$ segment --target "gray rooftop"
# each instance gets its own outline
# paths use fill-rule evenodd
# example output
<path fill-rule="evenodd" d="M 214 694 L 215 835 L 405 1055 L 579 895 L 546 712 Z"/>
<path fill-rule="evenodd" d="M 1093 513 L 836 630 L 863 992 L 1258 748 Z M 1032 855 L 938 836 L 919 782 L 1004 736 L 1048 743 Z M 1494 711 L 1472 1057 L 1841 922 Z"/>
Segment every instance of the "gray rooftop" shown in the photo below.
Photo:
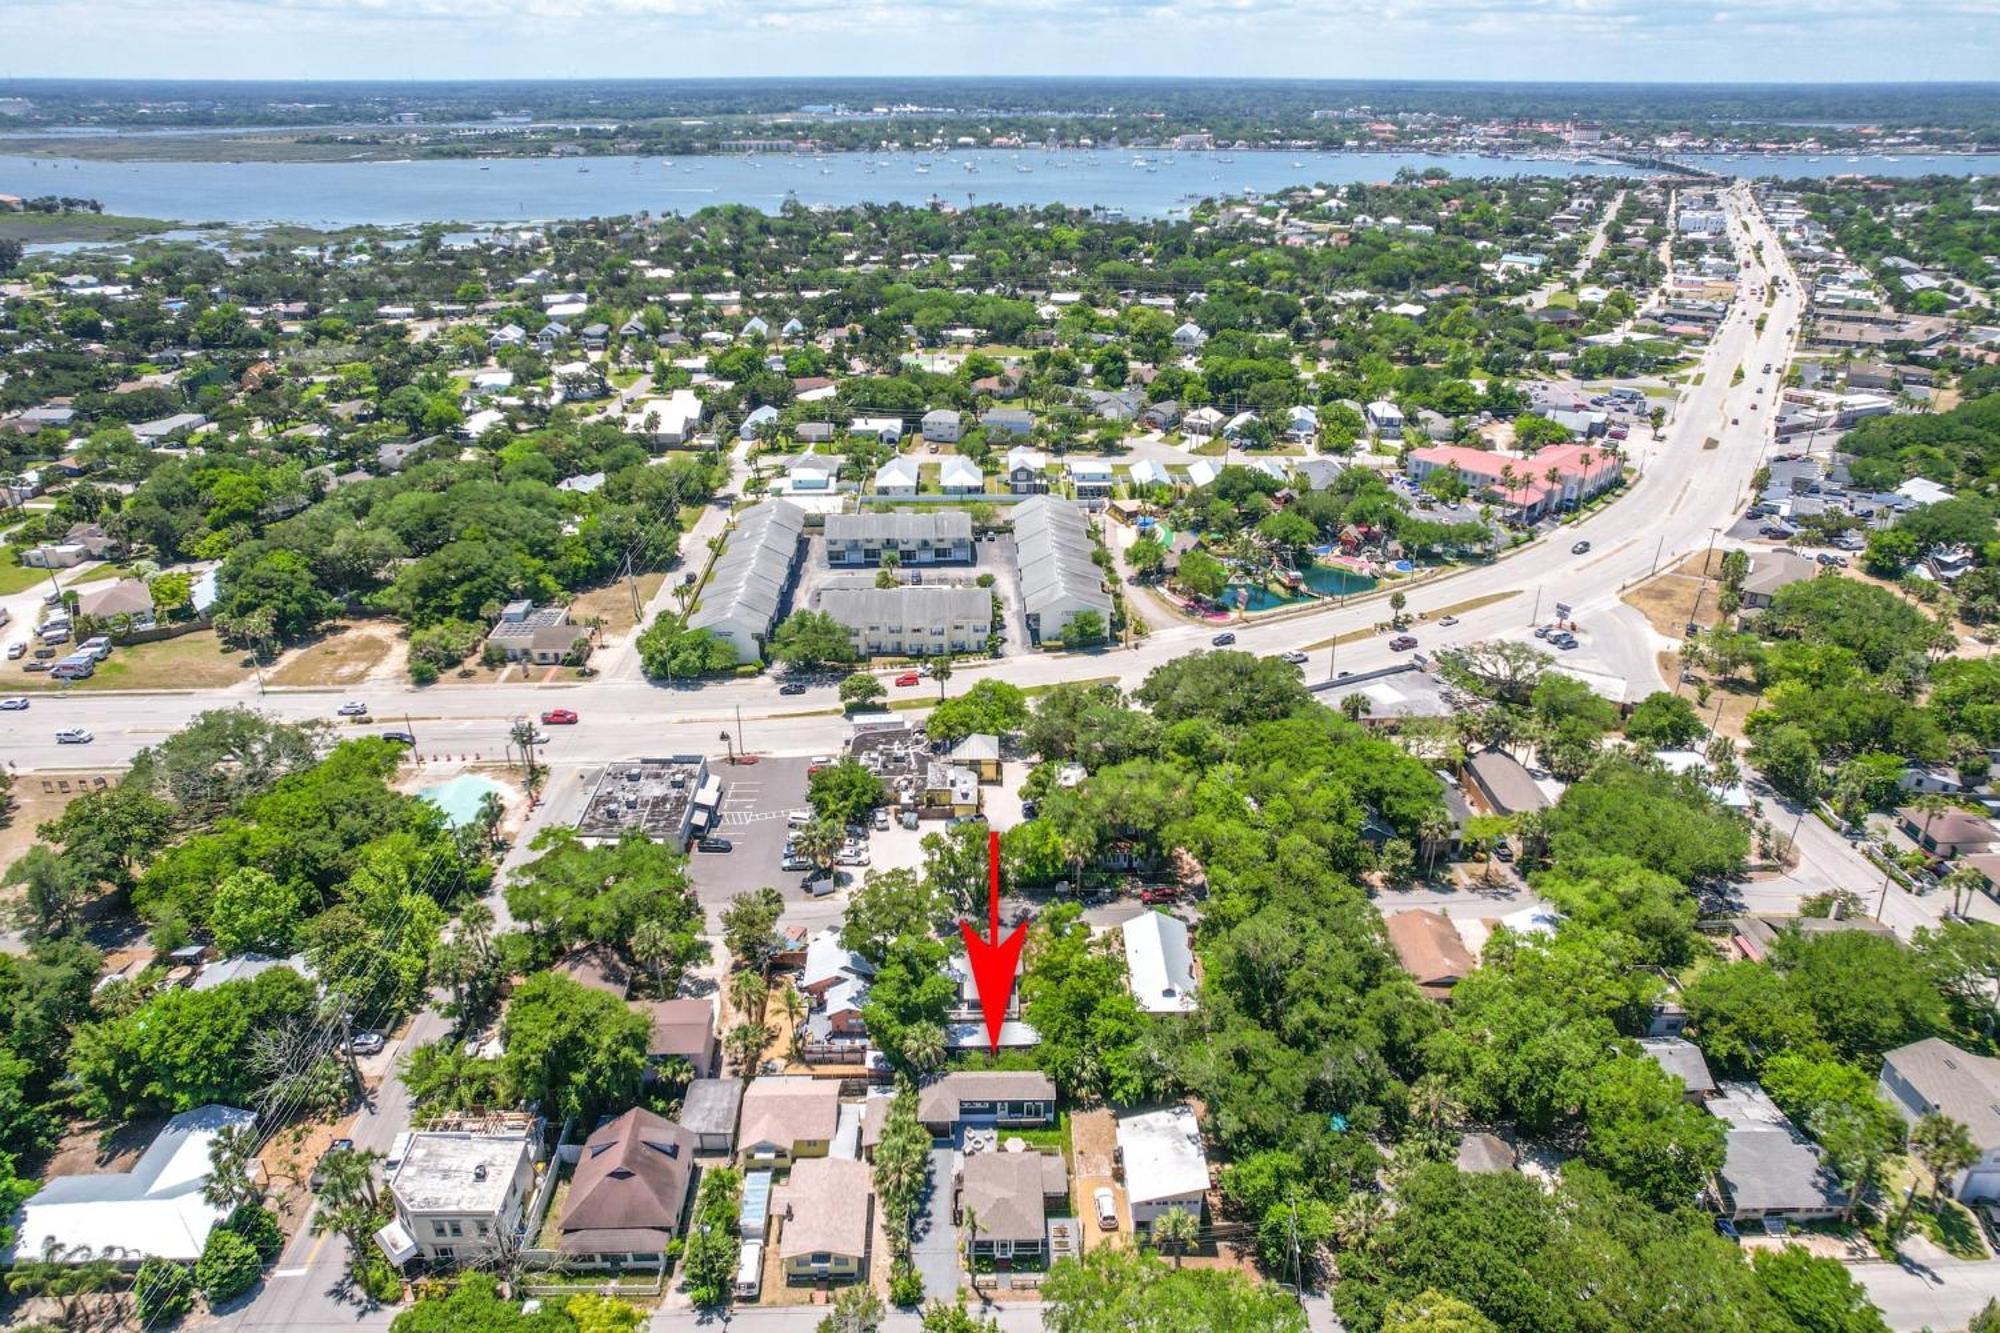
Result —
<path fill-rule="evenodd" d="M 2000 1060 L 1967 1052 L 1939 1038 L 1929 1038 L 1888 1052 L 1884 1058 L 1884 1077 L 1896 1079 L 1909 1086 L 1931 1107 L 1966 1125 L 1975 1143 L 1985 1150 L 2000 1144 Z"/>
<path fill-rule="evenodd" d="M 1683 1038 L 1641 1038 L 1640 1044 L 1645 1054 L 1654 1060 L 1668 1073 L 1679 1077 L 1689 1092 L 1705 1095 L 1716 1091 L 1716 1085 L 1699 1048 Z"/>
<path fill-rule="evenodd" d="M 805 512 L 789 502 L 774 499 L 754 506 L 740 514 L 721 555 L 716 561 L 695 613 L 689 618 L 689 627 L 698 629 L 741 618 L 746 613 L 768 631 L 782 603 L 798 556 Z"/>
<path fill-rule="evenodd" d="M 971 541 L 973 520 L 967 511 L 954 509 L 916 512 L 874 512 L 828 515 L 825 520 L 825 536 L 828 541 L 931 542 Z"/>
<path fill-rule="evenodd" d="M 992 596 L 985 588 L 924 584 L 885 588 L 831 587 L 823 589 L 818 596 L 819 609 L 849 628 L 885 625 L 927 626 L 985 619 L 991 622 Z"/>
<path fill-rule="evenodd" d="M 1094 549 L 1085 517 L 1073 504 L 1045 495 L 1037 495 L 1013 508 L 1013 518 L 1024 610 L 1031 614 L 1060 609 L 1072 600 L 1095 610 L 1108 619 L 1113 601 L 1104 587 L 1103 571 L 1093 562 Z"/>

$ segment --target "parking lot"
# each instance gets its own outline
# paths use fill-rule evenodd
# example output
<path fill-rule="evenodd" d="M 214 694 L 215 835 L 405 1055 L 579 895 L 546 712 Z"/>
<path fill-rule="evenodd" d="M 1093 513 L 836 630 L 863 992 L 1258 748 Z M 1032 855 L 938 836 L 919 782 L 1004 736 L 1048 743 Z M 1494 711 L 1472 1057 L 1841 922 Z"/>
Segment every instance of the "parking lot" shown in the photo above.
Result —
<path fill-rule="evenodd" d="M 739 893 L 768 885 L 778 888 L 789 901 L 804 901 L 805 872 L 782 869 L 783 847 L 789 833 L 787 818 L 790 812 L 807 808 L 807 773 L 814 760 L 809 757 L 762 757 L 754 764 L 731 766 L 725 758 L 712 761 L 711 771 L 722 779 L 721 821 L 714 833 L 733 844 L 728 853 L 690 851 L 691 874 L 699 900 L 708 905 L 720 904 Z M 943 825 L 927 823 L 916 831 L 894 826 L 886 831 L 871 831 L 867 840 L 868 866 L 841 866 L 837 878 L 843 887 L 858 881 L 870 869 L 921 868 L 921 836 Z"/>
<path fill-rule="evenodd" d="M 690 852 L 690 868 L 699 899 L 706 904 L 724 902 L 735 894 L 767 885 L 779 888 L 789 898 L 803 898 L 800 888 L 803 874 L 781 870 L 782 850 L 787 833 L 786 814 L 806 806 L 806 774 L 812 760 L 804 757 L 762 757 L 754 764 L 731 765 L 726 758 L 713 763 L 712 770 L 723 782 L 720 823 L 713 832 L 733 844 L 730 853 Z"/>

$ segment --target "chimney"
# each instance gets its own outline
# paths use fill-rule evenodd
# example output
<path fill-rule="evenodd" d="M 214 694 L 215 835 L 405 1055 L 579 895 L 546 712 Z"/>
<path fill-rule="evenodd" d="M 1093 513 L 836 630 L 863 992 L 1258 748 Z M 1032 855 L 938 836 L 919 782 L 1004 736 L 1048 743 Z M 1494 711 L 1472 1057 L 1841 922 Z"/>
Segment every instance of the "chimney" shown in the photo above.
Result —
<path fill-rule="evenodd" d="M 485 1181 L 488 1173 L 487 1165 L 483 1163 L 475 1164 L 473 1171 L 473 1177 L 475 1181 Z"/>

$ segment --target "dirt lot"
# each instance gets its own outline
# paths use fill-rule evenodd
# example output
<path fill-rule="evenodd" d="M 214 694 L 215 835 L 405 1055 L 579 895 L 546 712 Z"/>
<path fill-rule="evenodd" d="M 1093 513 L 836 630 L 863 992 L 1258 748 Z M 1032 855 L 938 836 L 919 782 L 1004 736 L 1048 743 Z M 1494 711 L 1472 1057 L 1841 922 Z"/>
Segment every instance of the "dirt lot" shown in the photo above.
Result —
<path fill-rule="evenodd" d="M 625 583 L 621 581 L 617 584 L 583 593 L 570 606 L 571 618 L 580 623 L 588 623 L 594 618 L 601 621 L 601 633 L 608 638 L 627 634 L 635 625 L 632 597 Z M 637 580 L 639 604 L 643 607 L 649 604 L 666 578 L 666 574 L 657 572 L 641 575 Z"/>
<path fill-rule="evenodd" d="M 393 661 L 400 664 L 406 650 L 402 635 L 396 627 L 382 622 L 361 621 L 332 623 L 311 642 L 287 652 L 267 675 L 269 683 L 292 686 L 338 685 L 358 683 L 376 676 Z"/>
<path fill-rule="evenodd" d="M 36 841 L 35 830 L 40 823 L 58 818 L 69 801 L 88 788 L 97 775 L 89 775 L 83 778 L 28 775 L 16 777 L 11 807 L 0 818 L 0 876 Z M 106 774 L 107 782 L 114 776 Z"/>
<path fill-rule="evenodd" d="M 1717 587 L 1710 581 L 1706 594 L 1702 593 L 1704 569 L 1712 560 L 1709 552 L 1689 556 L 1679 565 L 1627 590 L 1621 600 L 1641 611 L 1656 631 L 1671 638 L 1680 639 L 1690 618 L 1705 627 L 1716 623 L 1722 618 L 1716 603 Z M 1721 553 L 1713 553 L 1713 566 L 1719 568 Z"/>
<path fill-rule="evenodd" d="M 1124 1187 L 1112 1178 L 1112 1161 L 1116 1140 L 1116 1121 L 1109 1109 L 1073 1112 L 1070 1118 L 1072 1160 L 1073 1212 L 1084 1224 L 1078 1229 L 1085 1250 L 1107 1244 L 1130 1244 L 1131 1237 L 1130 1213 Z M 1096 1189 L 1108 1186 L 1113 1190 L 1119 1225 L 1114 1231 L 1101 1230 L 1097 1224 L 1092 1198 Z"/>

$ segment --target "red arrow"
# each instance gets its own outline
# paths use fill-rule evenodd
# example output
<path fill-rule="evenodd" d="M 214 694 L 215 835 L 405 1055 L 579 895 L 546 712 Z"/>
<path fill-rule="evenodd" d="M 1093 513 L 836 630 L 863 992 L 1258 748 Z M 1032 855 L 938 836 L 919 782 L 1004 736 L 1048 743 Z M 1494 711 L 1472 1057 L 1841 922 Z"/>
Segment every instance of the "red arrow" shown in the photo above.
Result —
<path fill-rule="evenodd" d="M 989 939 L 981 939 L 974 924 L 964 920 L 959 923 L 979 999 L 992 1053 L 997 1054 L 1002 1030 L 1025 940 L 1025 926 L 1019 926 L 1003 941 L 1000 937 L 1000 838 L 997 830 L 989 830 Z"/>

